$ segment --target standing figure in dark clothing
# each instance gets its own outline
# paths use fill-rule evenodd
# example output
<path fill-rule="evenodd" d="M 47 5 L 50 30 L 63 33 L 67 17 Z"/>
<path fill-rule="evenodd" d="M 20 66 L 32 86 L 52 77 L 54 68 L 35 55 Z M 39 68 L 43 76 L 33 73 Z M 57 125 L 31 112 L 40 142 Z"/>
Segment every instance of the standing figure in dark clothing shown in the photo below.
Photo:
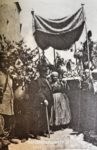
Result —
<path fill-rule="evenodd" d="M 89 56 L 90 62 L 90 66 L 91 68 L 92 61 L 92 57 L 93 45 L 93 41 L 91 40 L 92 34 L 92 32 L 90 31 L 88 31 L 87 36 L 87 38 L 89 38 L 84 42 L 83 47 L 83 65 L 84 69 L 88 69 L 88 64 L 89 66 L 88 62 L 89 64 L 88 59 L 88 49 L 89 47 Z M 87 47 L 87 43 L 88 44 L 88 47 Z M 87 41 L 88 40 L 88 43 L 87 42 Z"/>
<path fill-rule="evenodd" d="M 71 59 L 69 59 L 66 65 L 67 71 L 71 71 Z"/>
<path fill-rule="evenodd" d="M 22 142 L 26 141 L 28 139 L 30 132 L 30 125 L 31 119 L 30 121 L 31 115 L 31 108 L 30 99 L 28 94 L 29 92 L 28 85 L 25 84 L 24 86 L 22 85 L 21 85 L 18 87 L 17 88 L 15 91 L 15 117 L 16 121 L 15 130 L 16 131 L 15 134 L 18 138 L 19 137 L 22 141 Z"/>
<path fill-rule="evenodd" d="M 49 83 L 47 79 L 46 78 L 46 74 L 47 70 L 43 65 L 39 71 L 40 71 L 40 76 L 37 80 L 33 81 L 32 81 L 30 89 L 30 95 L 32 103 L 32 135 L 33 133 L 35 137 L 36 136 L 39 140 L 39 135 L 45 135 L 45 137 L 47 132 L 48 134 L 48 122 L 50 126 L 51 116 L 52 116 L 51 113 L 52 108 L 53 104 L 53 97 L 51 88 Z M 48 109 L 48 117 L 46 113 L 46 112 L 46 106 Z M 47 116 L 48 118 L 49 118 L 49 122 L 47 121 Z"/>

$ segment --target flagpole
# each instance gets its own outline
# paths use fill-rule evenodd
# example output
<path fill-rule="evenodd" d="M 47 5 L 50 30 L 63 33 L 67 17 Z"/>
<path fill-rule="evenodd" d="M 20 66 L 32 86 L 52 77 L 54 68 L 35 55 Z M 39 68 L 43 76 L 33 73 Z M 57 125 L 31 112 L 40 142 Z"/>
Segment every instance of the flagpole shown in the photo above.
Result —
<path fill-rule="evenodd" d="M 90 78 L 90 58 L 89 49 L 89 45 L 88 34 L 86 21 L 85 13 L 84 8 L 84 4 L 81 4 L 82 8 L 83 16 L 84 22 L 85 20 L 85 26 L 86 38 L 87 44 L 88 56 L 88 60 L 89 72 L 89 80 Z"/>

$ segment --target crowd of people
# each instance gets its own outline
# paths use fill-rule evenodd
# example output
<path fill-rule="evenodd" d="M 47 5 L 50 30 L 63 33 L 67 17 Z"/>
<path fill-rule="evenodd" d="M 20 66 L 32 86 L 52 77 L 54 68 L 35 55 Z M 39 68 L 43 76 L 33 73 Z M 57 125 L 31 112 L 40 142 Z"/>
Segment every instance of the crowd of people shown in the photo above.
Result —
<path fill-rule="evenodd" d="M 51 66 L 49 63 L 48 65 L 44 56 L 40 57 L 38 48 L 32 51 L 31 49 L 23 45 L 23 41 L 20 41 L 20 43 L 12 43 L 6 40 L 5 36 L 0 36 L 0 138 L 1 146 L 0 148 L 8 146 L 9 142 L 18 143 L 13 139 L 18 137 L 22 141 L 26 141 L 29 137 L 31 138 L 35 138 L 39 140 L 41 136 L 48 136 L 53 133 L 57 130 L 65 128 L 68 126 L 71 120 L 71 115 L 69 103 L 69 100 L 65 92 L 66 88 L 66 83 L 62 78 L 66 75 L 61 69 L 61 65 L 64 65 L 64 60 L 59 57 L 59 54 L 57 57 L 55 66 Z M 84 71 L 88 66 L 85 64 L 88 60 L 87 44 L 85 41 L 84 45 L 83 58 L 83 63 Z M 69 60 L 66 66 L 68 75 L 72 73 L 71 60 Z M 90 41 L 90 45 L 89 49 L 91 49 L 91 32 L 88 32 L 88 37 Z M 93 60 L 92 53 L 92 49 L 90 54 L 90 62 L 94 61 Z M 36 55 L 39 57 L 35 59 Z"/>
<path fill-rule="evenodd" d="M 49 135 L 54 133 L 56 130 L 65 128 L 70 122 L 71 118 L 71 115 L 69 105 L 69 101 L 67 96 L 65 93 L 65 83 L 58 77 L 60 77 L 59 73 L 55 70 L 50 70 L 47 64 L 44 59 L 42 59 L 36 63 L 36 65 L 34 61 L 34 69 L 37 69 L 37 72 L 33 71 L 33 67 L 30 62 L 33 56 L 29 55 L 29 57 L 25 55 L 25 60 L 28 59 L 27 62 L 22 60 L 23 54 L 24 54 L 24 50 L 23 49 L 21 60 L 20 57 L 20 52 L 17 57 L 17 51 L 15 52 L 14 57 L 9 57 L 13 55 L 8 53 L 9 51 L 6 53 L 5 49 L 1 43 L 0 60 L 0 138 L 1 146 L 6 147 L 11 142 L 16 143 L 18 142 L 13 139 L 18 138 L 22 140 L 20 141 L 24 141 L 26 140 L 30 137 L 31 138 L 35 138 L 40 139 L 40 136 L 49 136 Z M 8 48 L 8 43 L 6 46 L 8 49 L 10 46 Z M 26 53 L 27 55 L 27 50 Z"/>

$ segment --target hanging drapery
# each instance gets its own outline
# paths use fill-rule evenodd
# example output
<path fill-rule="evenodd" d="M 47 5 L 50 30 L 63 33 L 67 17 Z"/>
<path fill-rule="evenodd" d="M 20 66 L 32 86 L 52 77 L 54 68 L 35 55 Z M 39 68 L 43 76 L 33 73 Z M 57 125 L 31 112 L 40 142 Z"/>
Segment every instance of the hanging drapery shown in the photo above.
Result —
<path fill-rule="evenodd" d="M 37 15 L 33 15 L 34 19 L 34 24 L 35 30 L 34 35 L 36 42 L 41 49 L 44 50 L 50 47 L 54 47 L 52 48 L 60 50 L 65 50 L 70 48 L 74 42 L 78 41 L 80 37 L 83 30 L 84 25 L 83 14 L 82 9 L 79 9 L 76 13 L 69 17 L 65 17 L 60 19 L 48 19 L 48 20 L 41 17 Z"/>

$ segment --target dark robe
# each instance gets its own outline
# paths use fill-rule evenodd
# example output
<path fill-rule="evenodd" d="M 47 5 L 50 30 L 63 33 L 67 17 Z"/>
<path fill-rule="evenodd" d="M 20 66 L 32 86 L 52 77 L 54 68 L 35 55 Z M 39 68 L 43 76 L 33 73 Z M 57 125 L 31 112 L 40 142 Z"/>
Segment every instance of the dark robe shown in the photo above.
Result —
<path fill-rule="evenodd" d="M 15 130 L 15 132 L 16 130 L 15 135 L 21 138 L 28 138 L 29 133 L 30 135 L 30 130 L 31 126 L 30 128 L 31 116 L 31 110 L 32 110 L 30 102 L 28 90 L 29 90 L 28 87 L 28 85 L 23 86 L 25 87 L 19 86 L 15 91 L 15 119 L 16 121 L 15 128 L 16 126 Z"/>
<path fill-rule="evenodd" d="M 88 67 L 88 51 L 87 44 L 87 40 L 86 40 L 83 45 L 83 65 L 84 69 L 87 69 Z M 93 46 L 93 42 L 89 37 L 88 41 L 89 51 L 89 57 L 91 63 L 92 61 L 93 57 L 92 59 Z M 86 64 L 86 62 L 87 62 L 87 63 Z"/>
<path fill-rule="evenodd" d="M 46 132 L 47 132 L 48 128 L 47 130 L 47 124 L 46 111 L 46 107 L 44 103 L 44 100 L 47 100 L 48 102 L 48 111 L 49 121 L 51 118 L 51 109 L 53 105 L 53 97 L 52 93 L 51 88 L 48 82 L 45 78 L 40 78 L 35 81 L 32 81 L 32 82 L 31 86 L 29 90 L 30 90 L 30 97 L 32 104 L 32 124 L 31 129 L 32 127 L 32 133 L 35 134 L 42 134 Z"/>

